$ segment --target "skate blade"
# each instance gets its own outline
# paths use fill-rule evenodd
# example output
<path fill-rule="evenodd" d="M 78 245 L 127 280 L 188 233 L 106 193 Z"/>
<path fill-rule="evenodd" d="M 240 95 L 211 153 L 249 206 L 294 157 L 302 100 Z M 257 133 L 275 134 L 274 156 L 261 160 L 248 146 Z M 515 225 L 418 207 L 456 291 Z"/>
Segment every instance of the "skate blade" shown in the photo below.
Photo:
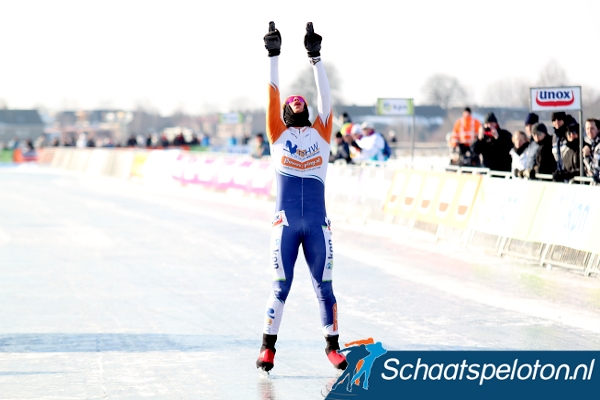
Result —
<path fill-rule="evenodd" d="M 258 372 L 259 378 L 264 379 L 269 379 L 270 377 L 270 371 L 265 371 L 261 369 L 258 369 Z"/>

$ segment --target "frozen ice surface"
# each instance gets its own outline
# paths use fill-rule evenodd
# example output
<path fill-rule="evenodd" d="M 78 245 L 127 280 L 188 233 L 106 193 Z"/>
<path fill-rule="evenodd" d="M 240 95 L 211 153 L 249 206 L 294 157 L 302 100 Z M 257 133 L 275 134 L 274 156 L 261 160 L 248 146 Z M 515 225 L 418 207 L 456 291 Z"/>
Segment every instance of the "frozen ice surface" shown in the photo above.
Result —
<path fill-rule="evenodd" d="M 295 281 L 285 309 L 274 370 L 266 379 L 253 366 L 258 353 L 266 300 L 270 289 L 269 233 L 273 202 L 206 192 L 190 187 L 150 186 L 108 178 L 93 178 L 32 167 L 0 168 L 0 399 L 258 399 L 263 400 L 320 399 L 338 375 L 325 358 L 316 299 L 303 258 L 297 262 Z M 600 349 L 600 279 L 585 277 L 556 268 L 549 270 L 520 262 L 467 252 L 451 242 L 436 243 L 402 230 L 374 224 L 360 226 L 341 223 L 330 206 L 335 256 L 334 282 L 342 342 L 373 337 L 389 349 L 553 349 Z"/>

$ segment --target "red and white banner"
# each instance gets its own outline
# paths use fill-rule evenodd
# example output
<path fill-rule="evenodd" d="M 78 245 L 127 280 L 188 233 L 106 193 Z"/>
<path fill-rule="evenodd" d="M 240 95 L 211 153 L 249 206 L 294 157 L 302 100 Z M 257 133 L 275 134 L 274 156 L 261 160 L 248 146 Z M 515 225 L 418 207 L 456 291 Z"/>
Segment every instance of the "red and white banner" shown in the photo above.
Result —
<path fill-rule="evenodd" d="M 530 94 L 531 110 L 534 111 L 572 110 L 581 110 L 582 101 L 581 100 L 581 86 L 575 86 L 573 87 L 557 87 L 553 88 L 549 87 L 543 88 L 530 88 Z"/>

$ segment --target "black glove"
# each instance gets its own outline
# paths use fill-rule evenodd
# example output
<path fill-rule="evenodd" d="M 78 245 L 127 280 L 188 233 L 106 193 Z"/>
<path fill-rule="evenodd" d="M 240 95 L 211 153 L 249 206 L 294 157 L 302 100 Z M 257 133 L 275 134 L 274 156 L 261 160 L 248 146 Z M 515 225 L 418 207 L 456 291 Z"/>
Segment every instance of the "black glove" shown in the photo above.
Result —
<path fill-rule="evenodd" d="M 313 26 L 312 22 L 308 22 L 306 26 L 306 34 L 304 38 L 304 44 L 310 58 L 320 57 L 320 53 L 322 37 L 314 32 Z"/>
<path fill-rule="evenodd" d="M 269 24 L 269 31 L 264 37 L 265 48 L 268 50 L 268 56 L 271 57 L 280 55 L 281 41 L 281 36 L 279 32 L 275 27 L 275 24 L 272 20 Z"/>

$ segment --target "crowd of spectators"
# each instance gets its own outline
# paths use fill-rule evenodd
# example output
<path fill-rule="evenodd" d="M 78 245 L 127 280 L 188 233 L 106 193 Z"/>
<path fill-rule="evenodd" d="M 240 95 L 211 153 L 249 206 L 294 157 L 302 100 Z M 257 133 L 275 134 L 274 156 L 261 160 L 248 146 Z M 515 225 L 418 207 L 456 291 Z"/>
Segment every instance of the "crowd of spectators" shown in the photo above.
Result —
<path fill-rule="evenodd" d="M 392 155 L 392 150 L 387 141 L 381 133 L 377 132 L 374 125 L 370 122 L 366 121 L 361 124 L 353 124 L 348 114 L 344 113 L 342 117 L 343 123 L 341 130 L 336 133 L 334 138 L 335 142 L 329 158 L 329 162 L 335 162 L 358 163 L 366 161 L 387 161 Z"/>
<path fill-rule="evenodd" d="M 572 115 L 559 111 L 551 114 L 553 133 L 549 132 L 545 124 L 541 123 L 537 114 L 530 112 L 524 122 L 524 131 L 516 131 L 512 134 L 501 128 L 494 113 L 488 113 L 482 124 L 472 116 L 470 108 L 466 107 L 463 112 L 463 116 L 456 121 L 448 142 L 451 152 L 450 163 L 454 165 L 474 167 L 484 167 L 492 170 L 512 173 L 516 178 L 535 179 L 541 174 L 550 175 L 555 182 L 569 182 L 574 178 L 582 175 L 580 165 L 583 164 L 583 176 L 592 178 L 596 184 L 600 184 L 600 138 L 598 134 L 599 120 L 591 118 L 585 121 L 585 134 L 582 147 L 580 143 L 580 125 Z"/>

